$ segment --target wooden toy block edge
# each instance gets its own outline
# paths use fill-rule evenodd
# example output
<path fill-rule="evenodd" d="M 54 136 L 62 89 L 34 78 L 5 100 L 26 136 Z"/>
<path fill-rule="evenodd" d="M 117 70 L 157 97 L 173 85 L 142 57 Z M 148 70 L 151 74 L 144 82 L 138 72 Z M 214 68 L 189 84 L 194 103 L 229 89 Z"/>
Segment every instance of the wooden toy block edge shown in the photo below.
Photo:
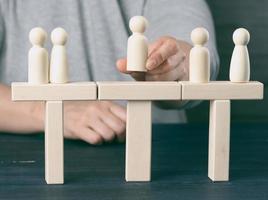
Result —
<path fill-rule="evenodd" d="M 263 99 L 263 92 L 264 86 L 261 82 L 253 81 L 246 83 L 234 83 L 227 81 L 212 81 L 208 83 L 194 83 L 186 81 L 178 82 L 127 82 L 82 82 L 62 84 L 49 84 L 33 85 L 21 82 L 19 83 L 12 83 L 12 101 L 43 100 L 55 101 L 60 100 L 97 100 L 95 99 L 104 100 L 182 100 L 211 100 L 216 99 L 220 100 L 229 99 Z"/>
<path fill-rule="evenodd" d="M 150 101 L 129 101 L 127 105 L 127 110 L 126 145 L 125 170 L 125 178 L 127 182 L 134 181 L 138 182 L 145 181 L 151 181 L 151 155 L 152 133 L 152 125 L 151 112 L 152 112 L 151 108 L 152 102 Z"/>
<path fill-rule="evenodd" d="M 47 184 L 64 184 L 64 151 L 63 134 L 64 130 L 63 125 L 64 127 L 63 116 L 63 101 L 46 101 L 45 132 L 45 177 Z"/>
<path fill-rule="evenodd" d="M 208 171 L 208 177 L 213 181 L 229 181 L 229 165 L 230 143 L 230 117 L 231 113 L 230 109 L 230 100 L 211 100 L 210 103 L 210 110 L 209 133 L 209 148 Z"/>
<path fill-rule="evenodd" d="M 101 100 L 181 100 L 181 84 L 175 81 L 171 82 L 147 82 L 143 81 L 139 82 L 130 82 L 123 81 L 125 82 L 97 82 L 98 88 L 98 99 Z"/>
<path fill-rule="evenodd" d="M 212 81 L 208 83 L 194 83 L 186 81 L 182 81 L 184 82 L 180 82 L 182 86 L 182 99 L 185 100 L 224 100 L 228 99 L 237 100 L 242 99 L 240 100 L 247 99 L 263 99 L 263 91 L 264 87 L 263 83 L 255 81 L 251 81 L 246 83 L 233 83 L 229 81 Z"/>
<path fill-rule="evenodd" d="M 63 84 L 48 84 L 32 85 L 26 82 L 14 82 L 16 83 L 12 83 L 11 87 L 12 91 L 12 100 L 15 101 L 27 101 L 31 100 L 32 101 L 36 100 L 36 101 L 40 100 L 41 101 L 51 101 L 74 100 L 96 100 L 97 98 L 97 86 L 95 82 L 79 82 Z"/>

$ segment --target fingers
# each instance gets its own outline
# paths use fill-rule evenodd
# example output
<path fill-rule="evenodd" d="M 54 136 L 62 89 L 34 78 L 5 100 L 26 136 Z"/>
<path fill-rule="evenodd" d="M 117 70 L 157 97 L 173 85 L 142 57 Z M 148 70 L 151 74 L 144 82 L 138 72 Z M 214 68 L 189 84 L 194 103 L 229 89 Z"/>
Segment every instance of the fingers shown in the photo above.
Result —
<path fill-rule="evenodd" d="M 142 81 L 145 80 L 145 73 L 143 72 L 133 72 L 127 71 L 127 60 L 124 58 L 120 59 L 119 59 L 116 64 L 118 71 L 122 73 L 131 75 L 134 79 L 138 81 Z"/>
<path fill-rule="evenodd" d="M 156 68 L 171 56 L 175 55 L 178 51 L 178 47 L 176 42 L 174 40 L 168 39 L 166 41 L 162 43 L 159 47 L 152 52 L 148 58 L 146 65 L 146 67 L 149 71 L 154 69 Z"/>
<path fill-rule="evenodd" d="M 124 141 L 125 137 L 126 111 L 123 107 L 108 101 L 78 101 L 76 102 L 66 102 L 64 107 L 65 111 L 64 120 L 65 120 L 64 127 L 64 137 L 72 139 L 81 139 L 91 144 L 100 144 L 104 142 L 112 141 L 116 138 L 120 141 Z"/>
<path fill-rule="evenodd" d="M 119 71 L 119 72 L 127 74 L 129 74 L 132 72 L 128 72 L 127 69 L 127 59 L 123 58 L 119 59 L 118 59 L 116 63 L 117 68 Z"/>
<path fill-rule="evenodd" d="M 114 104 L 110 106 L 110 111 L 114 114 L 120 119 L 124 122 L 126 122 L 127 115 L 126 110 L 124 107 L 116 104 Z"/>
<path fill-rule="evenodd" d="M 114 135 L 115 136 L 116 136 L 119 141 L 124 141 L 125 136 L 124 134 L 126 126 L 125 127 L 125 122 L 120 119 L 120 118 L 115 115 L 109 110 L 105 111 L 104 110 L 103 117 L 101 119 L 112 131 Z"/>
<path fill-rule="evenodd" d="M 109 101 L 100 101 L 99 104 L 98 109 L 93 109 L 95 115 L 93 117 L 92 112 L 88 112 L 88 118 L 91 120 L 88 120 L 87 125 L 88 126 L 97 133 L 102 136 L 103 140 L 107 142 L 114 140 L 116 138 L 120 141 L 124 141 L 125 139 L 126 110 L 121 106 Z M 93 123 L 91 122 L 94 121 Z"/>
<path fill-rule="evenodd" d="M 177 67 L 172 70 L 167 72 L 168 73 L 158 74 L 151 74 L 153 75 L 148 74 L 146 77 L 147 82 L 148 81 L 165 80 L 169 80 L 171 81 L 176 80 L 180 80 L 181 78 L 185 76 L 185 72 L 183 68 L 181 67 Z"/>
<path fill-rule="evenodd" d="M 122 73 L 128 74 L 132 74 L 134 72 L 131 72 L 127 71 L 127 59 L 125 58 L 120 58 L 122 59 L 118 59 L 116 63 L 117 69 Z M 149 56 L 162 45 L 164 40 L 160 39 L 150 45 L 148 51 Z"/>
<path fill-rule="evenodd" d="M 97 133 L 91 129 L 86 127 L 81 127 L 81 129 L 77 132 L 77 136 L 80 137 L 78 138 L 90 144 L 95 145 L 101 145 L 103 143 L 103 139 L 100 134 Z"/>
<path fill-rule="evenodd" d="M 170 57 L 156 68 L 152 70 L 147 72 L 147 74 L 151 75 L 167 73 L 167 72 L 172 70 L 177 67 L 183 62 L 184 62 L 185 58 L 185 55 L 180 53 L 176 53 L 176 54 Z"/>
<path fill-rule="evenodd" d="M 148 54 L 149 56 L 147 57 L 150 57 L 152 53 L 156 51 L 163 43 L 165 40 L 162 38 L 159 39 L 149 45 L 148 50 Z"/>
<path fill-rule="evenodd" d="M 95 124 L 90 124 L 90 128 L 94 130 L 97 133 L 103 138 L 105 142 L 109 142 L 113 140 L 114 139 L 116 135 L 114 131 L 100 118 L 97 118 L 94 123 Z"/>
<path fill-rule="evenodd" d="M 123 128 L 119 131 L 121 132 L 116 132 L 118 133 L 117 136 L 118 141 L 121 142 L 125 141 L 126 131 L 126 121 L 127 117 L 126 110 L 125 108 L 119 105 L 115 104 L 110 107 L 110 111 L 121 120 L 122 123 L 123 121 Z"/>
<path fill-rule="evenodd" d="M 146 73 L 142 72 L 127 72 L 127 59 L 122 59 L 118 60 L 117 65 L 118 70 L 123 73 L 130 74 L 135 80 L 140 81 L 150 80 L 153 81 L 168 81 L 183 80 L 187 80 L 188 74 L 188 70 L 183 68 L 189 66 L 184 63 L 187 63 L 188 52 L 190 51 L 191 45 L 185 42 L 177 40 L 178 39 L 168 36 L 160 37 L 160 38 L 151 44 L 149 46 L 149 51 L 147 60 L 146 65 L 147 71 Z M 175 71 L 183 71 L 183 76 L 180 74 L 171 74 Z M 178 67 L 182 67 L 182 70 L 176 69 Z"/>

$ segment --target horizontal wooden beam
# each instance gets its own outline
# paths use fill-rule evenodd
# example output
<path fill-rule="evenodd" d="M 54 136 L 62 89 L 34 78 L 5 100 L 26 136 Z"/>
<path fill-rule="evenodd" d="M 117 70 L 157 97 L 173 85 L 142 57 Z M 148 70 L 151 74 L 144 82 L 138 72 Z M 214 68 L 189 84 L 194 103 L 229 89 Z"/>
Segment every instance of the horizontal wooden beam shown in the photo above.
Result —
<path fill-rule="evenodd" d="M 212 81 L 208 83 L 194 83 L 186 81 L 180 82 L 147 82 L 143 81 L 139 82 L 134 81 L 130 82 L 124 81 L 121 82 L 117 81 L 115 82 L 81 82 L 62 84 L 48 84 L 34 85 L 27 83 L 19 82 L 21 83 L 12 83 L 12 101 L 19 101 L 42 100 L 51 101 L 74 100 L 139 100 L 218 100 L 259 99 L 263 99 L 263 94 L 264 86 L 261 82 L 253 81 L 246 83 L 233 83 L 229 81 Z"/>
<path fill-rule="evenodd" d="M 145 82 L 141 81 L 137 82 L 131 81 L 133 82 L 97 82 L 98 90 L 98 99 L 103 100 L 181 100 L 181 85 L 177 82 Z"/>
<path fill-rule="evenodd" d="M 51 101 L 74 100 L 93 100 L 97 99 L 97 87 L 95 82 L 81 82 L 61 84 L 46 84 L 34 85 L 27 83 L 21 82 L 17 82 L 19 83 L 12 83 L 12 100 L 15 101 L 41 100 Z"/>
<path fill-rule="evenodd" d="M 185 100 L 229 100 L 242 99 L 240 100 L 247 99 L 263 99 L 263 87 L 264 87 L 262 83 L 255 81 L 253 81 L 245 83 L 233 83 L 229 81 L 212 81 L 208 83 L 194 83 L 186 81 L 182 81 L 184 82 L 180 82 L 182 86 L 182 99 Z"/>

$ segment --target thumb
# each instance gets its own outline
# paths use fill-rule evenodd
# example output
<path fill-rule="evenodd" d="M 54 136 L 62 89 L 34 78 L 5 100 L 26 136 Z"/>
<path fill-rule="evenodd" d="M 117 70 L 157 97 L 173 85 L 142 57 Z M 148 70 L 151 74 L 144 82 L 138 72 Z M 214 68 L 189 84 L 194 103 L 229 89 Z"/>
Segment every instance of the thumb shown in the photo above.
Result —
<path fill-rule="evenodd" d="M 131 75 L 135 80 L 140 81 L 144 81 L 145 79 L 145 73 L 143 72 L 137 72 L 127 71 L 127 59 L 125 58 L 121 58 L 123 59 L 118 59 L 116 63 L 116 64 L 118 71 L 122 73 Z"/>
<path fill-rule="evenodd" d="M 116 63 L 117 68 L 119 72 L 127 74 L 129 74 L 131 73 L 127 71 L 127 59 L 125 58 L 120 58 L 122 59 L 118 59 Z"/>

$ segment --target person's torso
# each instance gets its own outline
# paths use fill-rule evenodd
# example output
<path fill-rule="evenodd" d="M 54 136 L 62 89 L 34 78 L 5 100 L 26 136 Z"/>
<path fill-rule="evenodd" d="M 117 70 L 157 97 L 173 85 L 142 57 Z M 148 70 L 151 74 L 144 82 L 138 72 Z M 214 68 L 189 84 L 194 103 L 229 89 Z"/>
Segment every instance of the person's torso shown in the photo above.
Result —
<path fill-rule="evenodd" d="M 97 0 L 84 1 L 70 0 L 29 0 L 25 1 L 5 0 L 0 3 L 1 9 L 1 33 L 0 79 L 4 82 L 9 84 L 13 81 L 27 81 L 27 59 L 28 51 L 31 46 L 28 37 L 29 31 L 34 27 L 39 26 L 44 28 L 48 32 L 48 37 L 45 46 L 50 53 L 51 47 L 50 32 L 57 27 L 62 27 L 68 32 L 69 36 L 67 44 L 68 57 L 70 72 L 70 79 L 73 81 L 98 80 L 128 80 L 129 77 L 121 74 L 116 70 L 115 63 L 118 58 L 126 56 L 126 51 L 127 39 L 129 35 L 128 26 L 128 20 L 131 13 L 141 14 L 143 5 L 142 0 L 135 3 L 131 11 L 131 6 L 123 8 L 121 4 L 117 1 Z"/>
<path fill-rule="evenodd" d="M 132 80 L 129 75 L 124 75 L 117 71 L 115 63 L 117 59 L 126 56 L 127 42 L 130 33 L 128 27 L 128 21 L 132 15 L 142 15 L 144 3 L 144 0 L 137 0 L 133 1 L 129 0 L 120 1 L 96 0 L 85 1 L 71 0 L 29 0 L 25 1 L 13 0 L 2 0 L 0 3 L 1 8 L 0 25 L 0 78 L 1 82 L 8 84 L 15 81 L 27 81 L 28 61 L 28 52 L 31 47 L 28 36 L 30 29 L 38 26 L 43 28 L 47 31 L 48 35 L 45 46 L 50 54 L 52 45 L 50 38 L 50 34 L 53 29 L 57 27 L 62 27 L 68 32 L 69 36 L 67 43 L 67 49 L 70 81 L 111 81 L 122 80 L 120 81 Z M 158 121 L 185 121 L 185 116 L 183 112 L 174 111 L 157 111 L 154 118 Z M 164 119 L 159 113 L 166 113 Z"/>

